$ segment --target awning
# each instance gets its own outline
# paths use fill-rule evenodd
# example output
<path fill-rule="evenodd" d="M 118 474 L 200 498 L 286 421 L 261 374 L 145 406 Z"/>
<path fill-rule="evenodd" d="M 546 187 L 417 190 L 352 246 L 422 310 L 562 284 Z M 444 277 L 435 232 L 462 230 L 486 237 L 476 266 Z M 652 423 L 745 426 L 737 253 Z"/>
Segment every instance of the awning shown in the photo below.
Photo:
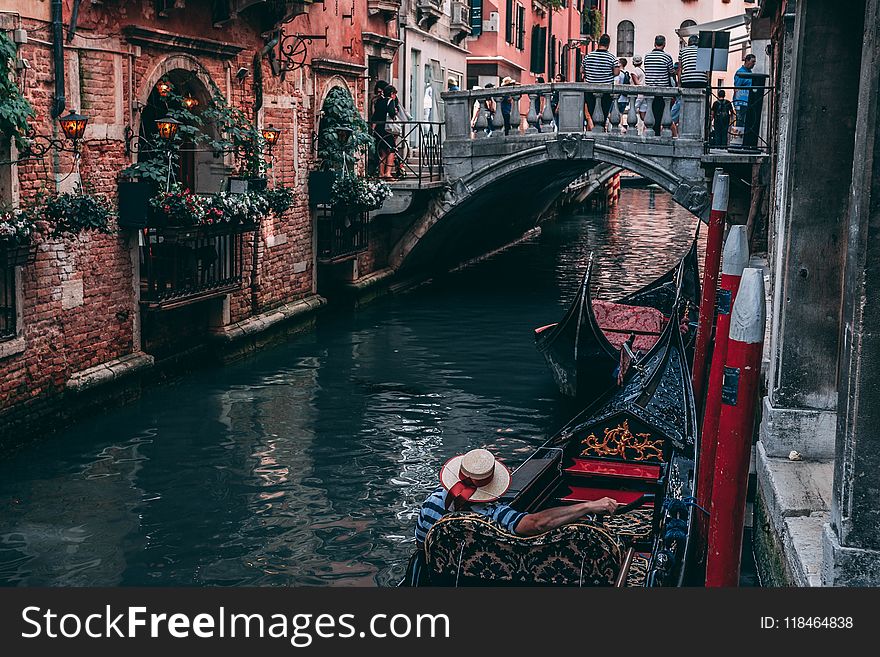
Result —
<path fill-rule="evenodd" d="M 730 30 L 742 26 L 748 26 L 751 20 L 751 16 L 747 14 L 743 14 L 705 23 L 677 29 L 675 30 L 678 35 L 682 37 L 697 34 L 701 31 L 715 31 Z"/>

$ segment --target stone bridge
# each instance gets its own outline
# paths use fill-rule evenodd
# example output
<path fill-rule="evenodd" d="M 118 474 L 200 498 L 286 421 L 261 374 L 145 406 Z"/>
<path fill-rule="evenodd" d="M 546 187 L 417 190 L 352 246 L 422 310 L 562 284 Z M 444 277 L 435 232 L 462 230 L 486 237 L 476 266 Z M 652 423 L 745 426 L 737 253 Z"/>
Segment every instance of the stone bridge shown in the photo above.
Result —
<path fill-rule="evenodd" d="M 634 171 L 668 191 L 678 203 L 705 221 L 709 218 L 709 182 L 715 166 L 754 163 L 755 156 L 707 152 L 705 136 L 706 110 L 705 91 L 690 89 L 561 83 L 495 88 L 442 94 L 445 104 L 445 137 L 442 147 L 442 160 L 447 184 L 442 194 L 437 194 L 391 250 L 389 264 L 398 269 L 418 251 L 433 259 L 448 251 L 470 245 L 476 251 L 503 237 L 516 237 L 536 223 L 568 184 L 598 165 L 611 165 Z M 607 118 L 602 114 L 602 103 L 596 101 L 591 130 L 586 130 L 584 98 L 587 94 L 617 98 L 622 94 L 629 98 L 629 113 L 622 116 L 615 101 Z M 635 128 L 637 97 L 646 98 L 645 134 L 640 135 Z M 501 108 L 508 102 L 511 108 L 510 129 L 505 136 Z M 663 97 L 663 113 L 655 117 L 652 105 L 655 97 Z M 677 126 L 672 125 L 672 107 L 680 100 Z M 486 103 L 493 99 L 497 107 L 492 117 Z"/>

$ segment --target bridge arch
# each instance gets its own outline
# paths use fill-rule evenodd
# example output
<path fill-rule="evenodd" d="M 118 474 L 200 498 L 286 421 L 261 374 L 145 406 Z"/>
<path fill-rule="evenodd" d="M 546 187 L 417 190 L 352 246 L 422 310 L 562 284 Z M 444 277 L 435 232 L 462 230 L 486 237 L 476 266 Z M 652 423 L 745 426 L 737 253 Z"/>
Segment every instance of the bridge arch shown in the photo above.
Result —
<path fill-rule="evenodd" d="M 510 229 L 512 239 L 529 229 L 549 208 L 571 182 L 592 169 L 606 165 L 611 165 L 632 171 L 657 184 L 672 195 L 676 202 L 703 220 L 708 220 L 709 201 L 708 186 L 698 160 L 695 167 L 682 167 L 680 160 L 635 152 L 617 141 L 599 140 L 575 133 L 552 134 L 512 140 L 479 139 L 452 145 L 447 168 L 462 174 L 452 178 L 443 193 L 434 198 L 420 218 L 412 224 L 392 250 L 389 263 L 397 269 L 435 256 L 445 243 L 461 243 L 469 238 L 468 223 L 472 230 Z"/>

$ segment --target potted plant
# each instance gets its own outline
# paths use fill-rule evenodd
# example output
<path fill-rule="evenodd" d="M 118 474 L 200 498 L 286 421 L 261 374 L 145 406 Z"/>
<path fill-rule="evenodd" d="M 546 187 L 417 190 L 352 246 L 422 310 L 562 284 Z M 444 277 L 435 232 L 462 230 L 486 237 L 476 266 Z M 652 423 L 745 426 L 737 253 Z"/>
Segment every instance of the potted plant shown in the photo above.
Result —
<path fill-rule="evenodd" d="M 80 190 L 75 192 L 67 192 L 50 197 L 40 208 L 41 214 L 51 225 L 53 236 L 71 236 L 76 235 L 83 231 L 90 230 L 106 234 L 110 234 L 109 220 L 113 213 L 109 204 L 103 197 L 84 193 Z"/>
<path fill-rule="evenodd" d="M 269 208 L 277 217 L 281 217 L 289 208 L 293 206 L 294 200 L 294 193 L 291 188 L 284 186 L 278 186 L 272 189 L 268 189 L 263 193 L 268 204 Z"/>
<path fill-rule="evenodd" d="M 174 185 L 169 191 L 158 194 L 150 200 L 150 205 L 154 211 L 155 227 L 161 227 L 165 226 L 187 228 L 199 226 L 205 216 L 207 204 L 204 198 L 196 195 L 178 185 Z"/>
<path fill-rule="evenodd" d="M 6 268 L 28 264 L 35 259 L 35 249 L 33 243 L 34 236 L 38 229 L 29 211 L 6 209 L 0 211 L 0 268 Z"/>
<path fill-rule="evenodd" d="M 381 180 L 354 176 L 344 176 L 337 179 L 332 188 L 331 205 L 335 208 L 347 208 L 357 212 L 370 211 L 380 208 L 386 199 L 391 196 L 392 192 L 388 184 Z"/>
<path fill-rule="evenodd" d="M 343 87 L 335 87 L 329 91 L 322 108 L 318 134 L 318 157 L 320 161 L 320 170 L 311 172 L 309 178 L 309 202 L 311 206 L 331 203 L 333 185 L 340 173 L 354 171 L 358 151 L 373 148 L 373 140 L 367 124 L 360 115 L 348 90 Z"/>

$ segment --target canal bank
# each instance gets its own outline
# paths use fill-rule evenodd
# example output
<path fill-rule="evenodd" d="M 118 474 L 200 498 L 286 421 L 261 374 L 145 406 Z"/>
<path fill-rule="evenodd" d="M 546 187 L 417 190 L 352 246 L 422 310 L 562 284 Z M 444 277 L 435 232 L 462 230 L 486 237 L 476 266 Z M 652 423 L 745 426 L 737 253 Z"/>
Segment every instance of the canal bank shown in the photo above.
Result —
<path fill-rule="evenodd" d="M 487 445 L 513 466 L 577 411 L 561 399 L 533 343 L 532 328 L 558 319 L 572 298 L 591 251 L 598 252 L 600 295 L 611 299 L 665 271 L 689 246 L 696 220 L 661 191 L 624 189 L 620 205 L 604 214 L 580 214 L 545 225 L 540 235 L 468 268 L 444 276 L 410 294 L 388 296 L 355 311 L 318 313 L 314 330 L 229 365 L 198 370 L 151 389 L 125 407 L 107 411 L 8 455 L 0 465 L 0 582 L 9 585 L 385 585 L 397 583 L 412 548 L 413 517 L 424 496 L 434 488 L 438 469 L 448 455 Z"/>

